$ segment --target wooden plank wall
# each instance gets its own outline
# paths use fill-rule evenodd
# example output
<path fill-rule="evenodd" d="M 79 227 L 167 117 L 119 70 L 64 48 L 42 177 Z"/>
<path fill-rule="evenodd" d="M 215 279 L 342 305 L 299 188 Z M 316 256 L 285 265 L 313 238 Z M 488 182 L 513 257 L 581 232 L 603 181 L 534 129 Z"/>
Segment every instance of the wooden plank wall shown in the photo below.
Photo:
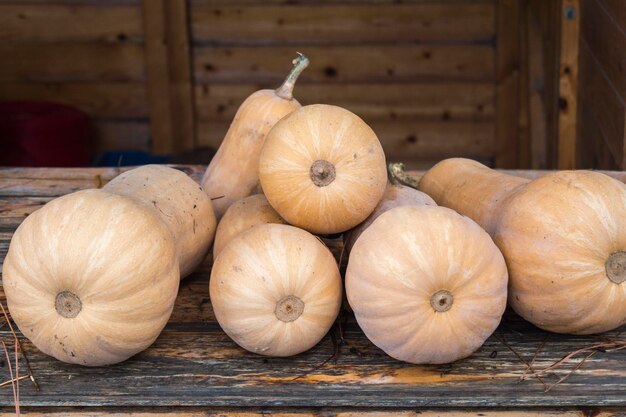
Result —
<path fill-rule="evenodd" d="M 303 73 L 294 94 L 302 104 L 323 102 L 343 106 L 358 114 L 368 122 L 381 138 L 389 159 L 406 161 L 411 167 L 427 165 L 440 158 L 456 155 L 464 155 L 492 162 L 495 155 L 494 118 L 495 3 L 491 1 L 420 1 L 397 4 L 391 1 L 373 2 L 348 2 L 330 1 L 314 5 L 310 3 L 284 4 L 245 0 L 192 1 L 191 16 L 199 143 L 216 147 L 226 130 L 240 102 L 255 89 L 279 86 L 297 50 L 311 57 L 311 66 Z"/>
<path fill-rule="evenodd" d="M 144 20 L 154 9 L 137 0 L 0 0 L 0 61 L 12 64 L 0 66 L 0 99 L 46 99 L 76 105 L 94 118 L 97 151 L 122 148 L 173 152 L 195 146 L 218 146 L 241 101 L 258 88 L 276 88 L 282 81 L 297 50 L 309 55 L 312 63 L 296 86 L 295 95 L 303 105 L 322 102 L 347 107 L 365 119 L 379 135 L 390 159 L 406 161 L 413 168 L 424 167 L 448 156 L 467 156 L 504 167 L 518 167 L 516 127 L 506 125 L 511 121 L 516 124 L 517 75 L 516 0 L 415 0 L 406 2 L 361 0 L 292 1 L 274 0 L 188 0 L 185 18 L 188 25 L 192 98 L 185 97 L 185 73 L 159 75 L 152 67 L 180 60 L 147 42 L 146 29 L 160 22 Z M 176 142 L 176 132 L 164 126 L 166 117 L 154 117 L 163 98 L 194 106 L 182 116 L 187 137 L 178 145 L 163 145 L 163 135 Z M 166 81 L 155 81 L 154 74 L 162 80 L 180 79 L 182 88 L 170 85 L 170 95 L 159 90 Z M 161 31 L 171 31 L 170 23 L 161 23 Z M 503 3 L 507 8 L 504 13 L 497 13 Z M 173 35 L 177 39 L 186 34 L 179 31 Z M 174 105 L 169 111 L 178 111 L 182 106 Z M 154 108 L 152 128 L 149 119 Z"/>
<path fill-rule="evenodd" d="M 123 148 L 149 150 L 149 129 L 141 5 L 139 1 L 110 0 L 98 1 L 64 1 L 2 0 L 0 6 L 0 100 L 44 100 L 70 104 L 83 110 L 94 119 L 95 151 Z"/>
<path fill-rule="evenodd" d="M 580 67 L 580 89 L 579 104 L 581 144 L 582 148 L 579 165 L 583 167 L 610 169 L 624 169 L 626 157 L 624 150 L 625 139 L 626 89 L 626 6 L 622 0 L 581 0 Z"/>

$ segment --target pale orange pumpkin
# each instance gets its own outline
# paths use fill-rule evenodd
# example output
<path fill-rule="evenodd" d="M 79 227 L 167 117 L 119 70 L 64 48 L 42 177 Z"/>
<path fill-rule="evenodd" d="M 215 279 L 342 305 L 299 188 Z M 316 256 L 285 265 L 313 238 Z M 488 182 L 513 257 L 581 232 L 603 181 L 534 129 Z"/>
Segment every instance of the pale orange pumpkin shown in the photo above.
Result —
<path fill-rule="evenodd" d="M 384 193 L 387 181 L 384 151 L 375 133 L 362 119 L 345 109 L 336 106 L 317 104 L 302 107 L 280 120 L 268 134 L 260 156 L 259 175 L 263 190 L 272 207 L 289 223 L 318 234 L 331 234 L 345 231 L 359 224 L 371 214 Z"/>
<path fill-rule="evenodd" d="M 253 193 L 258 184 L 259 154 L 268 132 L 276 122 L 286 115 L 301 107 L 298 101 L 293 98 L 293 88 L 298 77 L 309 64 L 309 60 L 301 54 L 294 61 L 294 66 L 283 84 L 276 90 L 263 89 L 252 94 L 241 104 L 216 154 L 212 159 L 202 179 L 202 185 L 207 193 L 213 200 L 215 213 L 218 220 L 234 202 Z"/>
<path fill-rule="evenodd" d="M 357 239 L 351 251 L 346 274 L 346 295 L 360 326 L 371 341 L 392 357 L 406 362 L 439 364 L 451 362 L 468 356 L 478 349 L 498 326 L 506 305 L 507 293 L 507 271 L 503 257 L 487 233 L 471 220 L 447 208 L 424 205 L 396 207 L 380 215 Z"/>
<path fill-rule="evenodd" d="M 180 171 L 161 166 L 146 166 L 125 173 L 101 189 L 79 191 L 53 200 L 27 217 L 14 234 L 2 268 L 3 284 L 12 317 L 24 335 L 43 352 L 65 362 L 93 366 L 118 363 L 143 350 L 153 343 L 165 325 L 172 311 L 178 288 L 182 267 L 188 272 L 205 256 L 213 236 L 215 223 L 210 200 L 195 182 Z"/>
<path fill-rule="evenodd" d="M 474 218 L 488 228 L 505 257 L 510 273 L 509 302 L 516 312 L 529 321 L 544 329 L 561 333 L 588 334 L 607 331 L 626 324 L 626 232 L 626 185 L 601 173 L 586 171 L 564 171 L 551 173 L 532 181 L 498 173 L 476 162 L 462 159 L 442 161 L 421 179 L 420 188 L 429 194 L 440 204 L 444 204 Z"/>
<path fill-rule="evenodd" d="M 227 335 L 244 348 L 255 353 L 271 356 L 290 356 L 308 350 L 320 341 L 330 328 L 338 314 L 341 302 L 341 277 L 334 257 L 318 238 L 303 230 L 288 225 L 276 224 L 265 224 L 256 226 L 232 240 L 221 252 L 214 262 L 210 280 L 210 299 L 218 322 Z"/>
<path fill-rule="evenodd" d="M 284 224 L 286 223 L 271 206 L 263 194 L 256 194 L 240 200 L 231 205 L 222 218 L 217 227 L 213 249 L 213 255 L 214 259 L 233 238 L 255 226 L 262 224 L 275 223 Z"/>

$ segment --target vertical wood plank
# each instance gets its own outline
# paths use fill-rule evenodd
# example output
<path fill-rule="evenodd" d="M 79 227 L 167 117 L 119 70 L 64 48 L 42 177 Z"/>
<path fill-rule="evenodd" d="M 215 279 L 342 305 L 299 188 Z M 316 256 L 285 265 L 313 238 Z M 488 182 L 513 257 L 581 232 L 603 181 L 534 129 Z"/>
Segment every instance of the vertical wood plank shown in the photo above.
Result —
<path fill-rule="evenodd" d="M 516 0 L 497 0 L 496 23 L 496 62 L 495 66 L 496 96 L 496 112 L 495 129 L 496 144 L 494 165 L 499 168 L 515 168 L 519 166 L 518 157 L 519 153 L 518 118 L 519 68 L 520 1 Z"/>
<path fill-rule="evenodd" d="M 576 168 L 577 147 L 578 89 L 578 71 L 580 20 L 580 0 L 562 0 L 561 7 L 560 55 L 559 76 L 559 107 L 558 130 L 558 169 L 572 169 Z"/>
<path fill-rule="evenodd" d="M 534 169 L 546 169 L 548 165 L 547 161 L 548 147 L 547 134 L 548 130 L 546 104 L 549 97 L 546 91 L 546 75 L 552 75 L 546 71 L 544 56 L 545 50 L 550 50 L 551 42 L 544 42 L 545 36 L 541 26 L 541 18 L 547 19 L 550 12 L 549 3 L 541 1 L 533 1 L 526 11 L 526 23 L 528 38 L 528 91 L 529 99 L 530 139 L 531 155 L 530 167 Z"/>
<path fill-rule="evenodd" d="M 190 56 L 186 0 L 143 0 L 143 8 L 148 95 L 152 141 L 152 152 L 162 154 L 169 154 L 193 149 L 196 141 L 195 136 L 194 107 L 191 77 L 191 60 Z"/>
<path fill-rule="evenodd" d="M 531 166 L 531 151 L 532 129 L 530 114 L 531 111 L 530 104 L 531 91 L 530 86 L 530 72 L 531 50 L 529 40 L 531 27 L 529 23 L 530 9 L 528 4 L 528 0 L 519 0 L 521 4 L 520 9 L 520 18 L 521 20 L 519 28 L 520 32 L 519 37 L 519 61 L 518 126 L 518 166 L 526 168 Z"/>

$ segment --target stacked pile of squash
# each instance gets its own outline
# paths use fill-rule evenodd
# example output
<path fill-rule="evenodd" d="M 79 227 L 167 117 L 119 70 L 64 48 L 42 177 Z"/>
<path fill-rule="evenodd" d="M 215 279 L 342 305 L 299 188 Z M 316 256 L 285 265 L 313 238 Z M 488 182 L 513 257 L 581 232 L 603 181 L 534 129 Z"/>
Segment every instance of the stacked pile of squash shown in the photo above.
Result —
<path fill-rule="evenodd" d="M 281 88 L 255 92 L 243 102 L 221 146 L 204 175 L 201 188 L 181 171 L 159 166 L 140 167 L 120 175 L 101 189 L 80 191 L 51 201 L 24 221 L 14 235 L 2 272 L 9 309 L 22 332 L 42 351 L 66 362 L 95 366 L 120 362 L 148 347 L 163 329 L 173 308 L 180 279 L 195 270 L 214 244 L 209 293 L 216 317 L 223 330 L 241 347 L 261 355 L 286 356 L 306 351 L 319 342 L 336 320 L 342 301 L 342 279 L 337 262 L 319 236 L 343 234 L 345 253 L 349 254 L 345 280 L 346 297 L 366 337 L 392 357 L 412 363 L 446 363 L 466 357 L 479 348 L 499 324 L 507 303 L 524 318 L 546 330 L 563 333 L 587 334 L 607 331 L 626 323 L 626 185 L 602 174 L 584 171 L 554 172 L 533 181 L 499 173 L 469 159 L 447 159 L 428 171 L 418 184 L 405 174 L 399 164 L 388 165 L 376 133 L 356 115 L 343 108 L 326 104 L 300 105 L 293 97 L 293 87 L 309 60 L 301 54 Z"/>

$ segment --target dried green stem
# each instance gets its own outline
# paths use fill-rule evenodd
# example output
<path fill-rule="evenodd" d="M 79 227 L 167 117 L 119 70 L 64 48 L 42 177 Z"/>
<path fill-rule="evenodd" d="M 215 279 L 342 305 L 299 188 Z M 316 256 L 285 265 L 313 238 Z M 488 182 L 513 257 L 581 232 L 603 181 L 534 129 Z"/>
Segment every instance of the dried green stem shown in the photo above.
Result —
<path fill-rule="evenodd" d="M 293 90 L 296 82 L 298 78 L 302 72 L 309 64 L 309 59 L 304 55 L 299 52 L 298 53 L 299 56 L 292 61 L 294 66 L 283 83 L 276 91 L 276 95 L 286 100 L 293 100 Z"/>
<path fill-rule="evenodd" d="M 388 163 L 388 174 L 389 180 L 392 184 L 397 185 L 404 185 L 418 190 L 419 181 L 407 174 L 405 170 L 405 165 L 402 163 Z"/>

